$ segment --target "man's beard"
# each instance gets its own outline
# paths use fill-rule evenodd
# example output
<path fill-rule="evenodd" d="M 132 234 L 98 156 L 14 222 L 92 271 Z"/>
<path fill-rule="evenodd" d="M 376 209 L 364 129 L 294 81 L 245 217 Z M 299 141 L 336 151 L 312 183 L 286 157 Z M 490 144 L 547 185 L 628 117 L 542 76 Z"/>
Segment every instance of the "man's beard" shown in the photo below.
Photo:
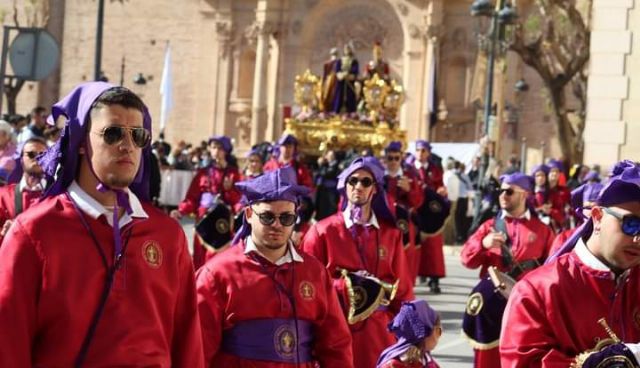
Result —
<path fill-rule="evenodd" d="M 130 178 L 123 177 L 121 176 L 109 175 L 103 183 L 112 188 L 128 188 L 133 182 L 135 178 L 135 176 Z"/>

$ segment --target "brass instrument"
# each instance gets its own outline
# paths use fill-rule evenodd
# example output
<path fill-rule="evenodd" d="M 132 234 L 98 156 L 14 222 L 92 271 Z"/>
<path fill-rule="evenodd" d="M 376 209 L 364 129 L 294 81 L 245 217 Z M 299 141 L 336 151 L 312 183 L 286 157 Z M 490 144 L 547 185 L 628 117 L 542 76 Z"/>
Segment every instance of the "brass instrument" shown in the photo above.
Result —
<path fill-rule="evenodd" d="M 591 349 L 579 354 L 569 368 L 581 368 L 588 358 L 593 354 L 598 352 L 611 345 L 621 343 L 621 341 L 609 326 L 604 317 L 597 321 L 604 329 L 609 337 L 598 341 L 594 349 Z M 638 366 L 624 355 L 614 355 L 604 359 L 604 360 L 597 365 L 597 368 L 607 368 L 611 367 L 622 368 L 634 368 Z"/>

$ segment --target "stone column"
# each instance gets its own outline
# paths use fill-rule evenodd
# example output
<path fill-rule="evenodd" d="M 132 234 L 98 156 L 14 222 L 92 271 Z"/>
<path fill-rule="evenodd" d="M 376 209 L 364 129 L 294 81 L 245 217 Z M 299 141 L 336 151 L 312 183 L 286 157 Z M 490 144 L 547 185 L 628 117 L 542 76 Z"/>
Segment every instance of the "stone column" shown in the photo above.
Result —
<path fill-rule="evenodd" d="M 440 75 L 442 69 L 439 62 L 439 55 L 438 44 L 440 40 L 442 28 L 434 25 L 428 27 L 425 34 L 426 48 L 424 66 L 424 84 L 425 92 L 422 104 L 421 115 L 421 120 L 425 124 L 420 124 L 417 133 L 419 138 L 431 139 L 430 134 L 430 122 L 432 97 L 436 99 L 433 106 L 436 110 L 435 112 L 437 115 L 437 108 L 439 104 L 438 96 L 432 96 L 432 83 L 437 83 L 438 75 Z"/>
<path fill-rule="evenodd" d="M 597 164 L 608 166 L 620 159 L 620 146 L 625 143 L 627 123 L 623 116 L 623 103 L 629 96 L 629 71 L 625 69 L 625 59 L 632 51 L 632 34 L 629 30 L 628 12 L 634 5 L 634 0 L 593 0 L 593 23 L 591 37 L 591 55 L 587 96 L 587 114 L 584 135 L 584 163 L 588 165 Z"/>
<path fill-rule="evenodd" d="M 256 58 L 253 89 L 251 121 L 252 123 L 251 138 L 250 142 L 252 145 L 258 143 L 262 138 L 261 132 L 266 128 L 267 115 L 267 95 L 268 91 L 267 78 L 267 74 L 269 58 L 269 39 L 272 27 L 270 22 L 260 19 L 261 14 L 264 18 L 264 13 L 259 8 L 257 15 L 258 20 L 253 25 L 257 36 L 256 45 Z"/>
<path fill-rule="evenodd" d="M 228 108 L 232 73 L 231 51 L 232 25 L 230 17 L 227 19 L 217 19 L 215 24 L 216 30 L 216 39 L 217 49 L 214 68 L 215 78 L 216 83 L 215 85 L 214 110 L 213 133 L 217 135 L 223 135 L 228 134 L 225 130 L 229 122 Z"/>

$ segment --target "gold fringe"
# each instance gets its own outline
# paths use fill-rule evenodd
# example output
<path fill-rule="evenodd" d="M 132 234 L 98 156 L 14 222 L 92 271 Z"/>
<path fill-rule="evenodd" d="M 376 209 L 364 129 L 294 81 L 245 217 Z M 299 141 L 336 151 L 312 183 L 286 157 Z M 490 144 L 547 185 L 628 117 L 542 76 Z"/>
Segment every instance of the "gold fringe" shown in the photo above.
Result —
<path fill-rule="evenodd" d="M 461 334 L 463 338 L 465 338 L 472 347 L 473 348 L 477 350 L 489 350 L 495 348 L 499 346 L 499 339 L 489 343 L 481 343 L 470 337 L 463 331 L 461 331 Z"/>

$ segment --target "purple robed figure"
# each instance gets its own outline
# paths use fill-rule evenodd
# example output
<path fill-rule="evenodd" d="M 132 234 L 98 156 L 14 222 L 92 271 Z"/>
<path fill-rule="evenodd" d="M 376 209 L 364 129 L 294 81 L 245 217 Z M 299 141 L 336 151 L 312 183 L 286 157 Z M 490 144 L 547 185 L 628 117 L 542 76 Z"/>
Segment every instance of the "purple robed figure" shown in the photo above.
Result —
<path fill-rule="evenodd" d="M 335 64 L 335 70 L 337 78 L 332 107 L 333 113 L 355 113 L 358 101 L 358 97 L 355 85 L 357 77 L 359 74 L 359 65 L 358 61 L 355 57 L 352 46 L 348 45 L 344 45 L 343 57 L 337 60 Z"/>

